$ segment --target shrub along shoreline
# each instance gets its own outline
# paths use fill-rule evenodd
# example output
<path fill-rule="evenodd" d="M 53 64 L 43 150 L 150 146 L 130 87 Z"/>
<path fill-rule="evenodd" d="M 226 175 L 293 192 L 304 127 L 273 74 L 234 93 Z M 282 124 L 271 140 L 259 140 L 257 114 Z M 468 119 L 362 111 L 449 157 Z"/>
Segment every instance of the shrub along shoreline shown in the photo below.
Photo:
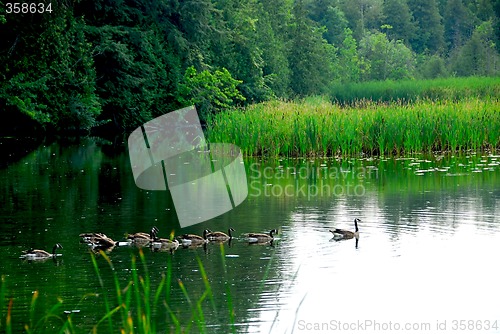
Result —
<path fill-rule="evenodd" d="M 247 156 L 338 156 L 367 155 L 396 156 L 415 153 L 430 153 L 439 151 L 495 150 L 500 148 L 500 104 L 498 98 L 493 96 L 474 97 L 468 96 L 460 99 L 433 100 L 426 98 L 420 98 L 411 103 L 395 101 L 385 103 L 362 100 L 343 106 L 320 97 L 308 98 L 298 102 L 274 101 L 252 105 L 246 108 L 223 112 L 213 116 L 209 122 L 208 135 L 209 142 L 230 142 L 238 145 Z"/>

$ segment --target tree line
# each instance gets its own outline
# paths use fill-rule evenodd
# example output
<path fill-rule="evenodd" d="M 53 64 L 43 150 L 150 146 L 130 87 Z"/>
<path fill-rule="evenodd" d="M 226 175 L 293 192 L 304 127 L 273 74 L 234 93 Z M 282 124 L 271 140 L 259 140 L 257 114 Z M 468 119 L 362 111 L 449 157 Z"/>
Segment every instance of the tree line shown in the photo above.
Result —
<path fill-rule="evenodd" d="M 463 76 L 497 76 L 500 69 L 500 0 L 161 0 L 51 0 L 51 13 L 12 13 L 7 10 L 7 2 L 0 1 L 0 29 L 2 41 L 0 45 L 0 103 L 4 117 L 2 131 L 42 129 L 46 131 L 87 130 L 97 127 L 124 131 L 133 128 L 154 117 L 189 104 L 196 104 L 203 120 L 220 109 L 276 98 L 292 98 L 318 94 L 328 94 L 333 84 L 380 80 L 392 80 Z"/>

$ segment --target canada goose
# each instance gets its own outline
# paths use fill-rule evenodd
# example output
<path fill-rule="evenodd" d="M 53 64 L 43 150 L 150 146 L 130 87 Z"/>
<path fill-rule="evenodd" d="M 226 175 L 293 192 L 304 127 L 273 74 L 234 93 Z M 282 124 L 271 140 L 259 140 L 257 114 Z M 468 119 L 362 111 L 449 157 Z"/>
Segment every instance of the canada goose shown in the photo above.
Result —
<path fill-rule="evenodd" d="M 82 238 L 81 242 L 84 243 L 89 243 L 93 242 L 93 240 L 101 238 L 109 238 L 103 233 L 97 233 L 91 232 L 93 233 L 82 233 L 78 235 Z"/>
<path fill-rule="evenodd" d="M 176 251 L 180 244 L 178 240 L 176 239 L 172 240 L 164 238 L 159 238 L 155 237 L 155 238 L 151 243 L 151 247 L 153 251 L 169 251 L 171 252 Z"/>
<path fill-rule="evenodd" d="M 24 253 L 21 257 L 21 258 L 34 260 L 39 259 L 41 259 L 54 258 L 58 256 L 58 254 L 56 254 L 56 250 L 60 248 L 63 249 L 62 244 L 58 243 L 53 246 L 52 253 L 50 253 L 44 250 L 34 249 L 33 248 L 23 252 Z"/>
<path fill-rule="evenodd" d="M 269 234 L 257 233 L 248 233 L 244 235 L 248 238 L 248 243 L 259 243 L 273 241 L 274 239 L 274 234 L 276 234 L 279 232 L 275 229 L 274 229 L 269 232 Z"/>
<path fill-rule="evenodd" d="M 88 244 L 93 248 L 98 248 L 105 249 L 107 248 L 114 247 L 117 243 L 113 240 L 102 233 L 83 233 L 79 235 L 82 239 L 82 241 Z"/>
<path fill-rule="evenodd" d="M 232 228 L 229 228 L 227 234 L 223 232 L 218 231 L 214 232 L 209 232 L 207 235 L 207 239 L 211 241 L 224 241 L 229 240 L 233 238 L 231 232 L 232 232 L 236 231 Z"/>
<path fill-rule="evenodd" d="M 123 242 L 118 242 L 119 247 L 120 246 L 125 245 L 131 246 L 129 245 L 134 244 L 139 247 L 143 247 L 148 245 L 155 239 L 158 232 L 159 232 L 158 227 L 154 226 L 149 233 L 140 232 L 132 234 L 128 234 L 127 237 L 127 241 Z"/>
<path fill-rule="evenodd" d="M 81 239 L 81 242 L 84 243 L 89 243 L 97 236 L 102 235 L 104 234 L 98 233 L 82 233 L 78 235 Z"/>
<path fill-rule="evenodd" d="M 183 246 L 198 245 L 199 245 L 203 244 L 207 242 L 207 234 L 211 232 L 210 230 L 206 229 L 203 232 L 203 237 L 193 234 L 185 234 L 177 237 L 178 240 L 180 240 Z"/>
<path fill-rule="evenodd" d="M 149 241 L 153 239 L 154 239 L 154 237 L 159 231 L 159 229 L 155 226 L 153 226 L 153 227 L 149 233 L 141 232 L 136 233 L 127 235 L 127 239 L 131 240 L 132 241 L 145 240 Z"/>
<path fill-rule="evenodd" d="M 355 232 L 350 231 L 341 229 L 329 230 L 333 235 L 333 238 L 337 240 L 346 239 L 357 238 L 355 239 L 359 238 L 359 231 L 357 223 L 361 221 L 360 219 L 356 218 L 354 220 L 355 228 Z"/>

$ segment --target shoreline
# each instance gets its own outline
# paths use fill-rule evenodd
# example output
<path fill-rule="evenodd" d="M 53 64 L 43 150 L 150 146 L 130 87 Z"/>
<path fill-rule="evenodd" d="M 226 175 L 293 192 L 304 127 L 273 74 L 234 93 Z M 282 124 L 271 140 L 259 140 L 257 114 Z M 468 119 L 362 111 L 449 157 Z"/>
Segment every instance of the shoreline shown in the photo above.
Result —
<path fill-rule="evenodd" d="M 230 142 L 240 147 L 245 156 L 321 157 L 352 156 L 382 156 L 395 157 L 418 153 L 483 151 L 495 151 L 500 149 L 500 101 L 496 98 L 467 98 L 456 101 L 436 101 L 424 100 L 409 104 L 387 103 L 369 103 L 361 107 L 342 107 L 325 99 L 305 100 L 297 102 L 271 101 L 253 105 L 244 109 L 223 112 L 214 116 L 208 130 L 208 142 Z"/>

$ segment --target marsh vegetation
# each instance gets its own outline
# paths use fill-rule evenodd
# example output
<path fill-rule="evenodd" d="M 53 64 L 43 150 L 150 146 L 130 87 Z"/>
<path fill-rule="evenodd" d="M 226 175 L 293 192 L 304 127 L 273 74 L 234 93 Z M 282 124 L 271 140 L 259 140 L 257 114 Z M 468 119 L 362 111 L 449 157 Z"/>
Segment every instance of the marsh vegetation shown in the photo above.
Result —
<path fill-rule="evenodd" d="M 464 152 L 470 150 L 497 150 L 500 146 L 500 104 L 498 98 L 499 80 L 487 78 L 464 79 L 375 83 L 367 83 L 344 87 L 335 91 L 337 103 L 326 97 L 312 97 L 297 101 L 272 101 L 253 105 L 246 108 L 222 112 L 212 117 L 208 133 L 209 140 L 213 142 L 230 142 L 239 146 L 249 156 L 311 156 L 390 155 L 398 156 L 421 152 Z"/>

